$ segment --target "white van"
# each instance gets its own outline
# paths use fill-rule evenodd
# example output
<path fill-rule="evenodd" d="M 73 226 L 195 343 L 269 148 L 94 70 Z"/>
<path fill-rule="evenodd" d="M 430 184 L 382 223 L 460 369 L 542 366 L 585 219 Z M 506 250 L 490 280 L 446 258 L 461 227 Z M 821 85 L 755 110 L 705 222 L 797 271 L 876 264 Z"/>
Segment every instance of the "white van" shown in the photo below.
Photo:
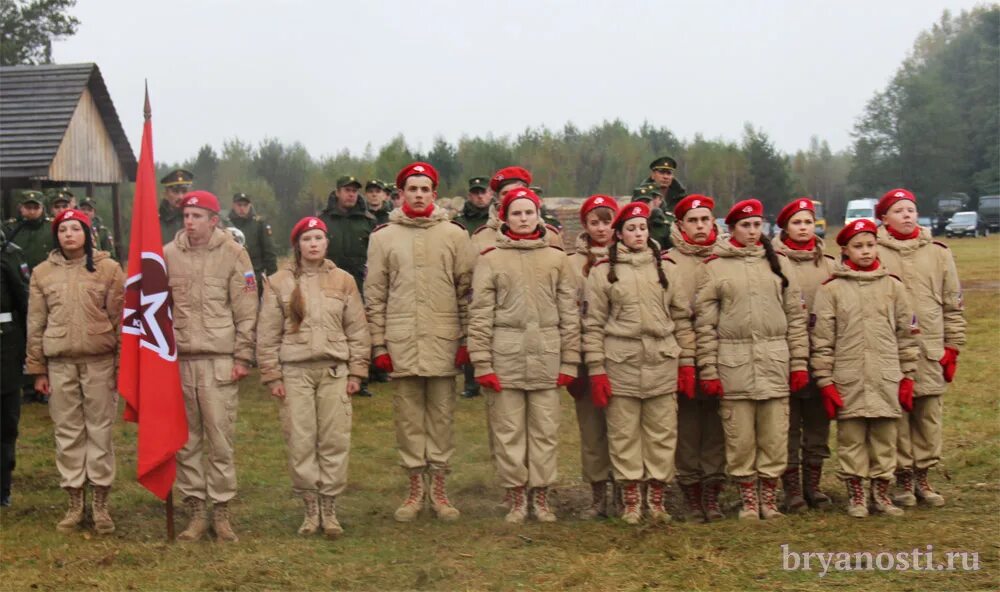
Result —
<path fill-rule="evenodd" d="M 878 224 L 878 221 L 875 216 L 875 210 L 878 200 L 871 198 L 862 198 L 848 201 L 846 209 L 844 225 L 845 227 L 854 221 L 861 219 L 867 219 Z"/>

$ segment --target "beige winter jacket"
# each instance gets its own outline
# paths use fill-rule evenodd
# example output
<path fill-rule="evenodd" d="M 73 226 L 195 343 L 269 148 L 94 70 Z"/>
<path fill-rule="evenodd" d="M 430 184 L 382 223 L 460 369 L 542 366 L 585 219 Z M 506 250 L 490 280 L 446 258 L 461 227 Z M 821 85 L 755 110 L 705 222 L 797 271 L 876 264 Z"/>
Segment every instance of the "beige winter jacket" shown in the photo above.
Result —
<path fill-rule="evenodd" d="M 243 247 L 234 241 L 231 234 L 217 227 L 204 247 L 192 247 L 185 231 L 179 231 L 173 241 L 164 246 L 164 255 L 173 301 L 173 322 L 180 357 L 205 357 L 230 355 L 245 365 L 251 365 L 254 359 L 255 329 L 258 306 L 256 279 L 248 253 Z"/>
<path fill-rule="evenodd" d="M 918 329 L 911 325 L 912 315 L 902 282 L 887 273 L 884 267 L 870 272 L 855 271 L 838 263 L 831 280 L 819 287 L 813 310 L 815 324 L 812 334 L 812 364 L 814 376 L 820 388 L 835 383 L 845 405 L 838 413 L 839 419 L 860 418 L 899 417 L 898 386 L 904 375 L 915 379 L 919 349 L 914 333 Z"/>
<path fill-rule="evenodd" d="M 918 365 L 915 396 L 940 395 L 944 393 L 947 385 L 939 362 L 946 346 L 958 350 L 965 344 L 966 321 L 964 317 L 962 293 L 955 264 L 949 249 L 943 244 L 932 240 L 929 229 L 921 228 L 917 238 L 901 241 L 891 236 L 883 226 L 878 229 L 879 257 L 887 272 L 899 276 L 902 280 L 919 326 L 918 340 L 922 358 Z"/>
<path fill-rule="evenodd" d="M 367 378 L 371 347 L 370 334 L 362 300 L 353 276 L 337 267 L 332 261 L 324 260 L 321 266 L 313 268 L 303 268 L 297 282 L 294 262 L 287 263 L 267 280 L 257 326 L 257 358 L 262 380 L 265 384 L 282 379 L 282 364 L 327 361 L 330 365 L 347 364 L 349 374 L 359 378 Z M 293 325 L 291 310 L 292 296 L 297 284 L 305 307 L 305 315 L 297 330 Z"/>
<path fill-rule="evenodd" d="M 788 286 L 783 291 L 780 279 L 770 268 L 761 245 L 739 248 L 725 240 L 717 243 L 711 256 L 701 265 L 697 285 L 696 301 L 697 363 L 701 380 L 720 379 L 726 398 L 763 400 L 788 396 L 790 371 L 807 370 L 809 350 L 805 312 L 800 291 L 787 258 L 777 255 L 783 273 L 788 280 Z"/>
<path fill-rule="evenodd" d="M 495 373 L 504 389 L 538 390 L 555 388 L 559 373 L 575 377 L 580 359 L 580 319 L 576 300 L 577 284 L 567 256 L 561 249 L 549 246 L 544 240 L 513 240 L 502 234 L 494 248 L 480 255 L 475 270 L 469 328 L 469 352 L 477 376 Z"/>
<path fill-rule="evenodd" d="M 694 366 L 695 338 L 690 316 L 690 301 L 684 299 L 674 284 L 679 276 L 676 264 L 668 256 L 660 261 L 668 281 L 668 289 L 664 289 L 659 282 L 653 251 L 649 247 L 635 253 L 617 242 L 614 270 L 618 280 L 614 283 L 609 282 L 610 262 L 606 259 L 593 269 L 587 278 L 584 353 L 590 376 L 607 373 L 613 395 L 645 398 L 676 393 L 678 365 Z"/>
<path fill-rule="evenodd" d="M 93 273 L 86 270 L 84 258 L 68 260 L 56 249 L 51 251 L 47 259 L 35 268 L 31 277 L 29 298 L 26 373 L 32 375 L 47 374 L 48 359 L 76 359 L 116 354 L 119 343 L 118 330 L 122 315 L 124 295 L 124 275 L 120 266 L 105 251 L 95 251 L 93 257 L 95 269 Z"/>
<path fill-rule="evenodd" d="M 398 208 L 389 214 L 389 223 L 370 234 L 364 294 L 374 356 L 389 353 L 394 367 L 393 377 L 415 376 L 435 377 L 456 375 L 455 355 L 466 333 L 470 283 L 475 256 L 468 234 L 459 224 L 450 222 L 445 208 L 436 207 L 431 215 L 423 218 L 409 218 Z"/>
<path fill-rule="evenodd" d="M 497 239 L 501 234 L 500 228 L 502 224 L 497 213 L 496 204 L 490 205 L 488 221 L 475 232 L 472 236 L 472 242 L 477 253 L 481 252 L 485 249 L 495 246 Z M 561 235 L 558 229 L 551 225 L 542 223 L 545 229 L 544 239 L 549 245 L 562 248 L 563 246 Z"/>

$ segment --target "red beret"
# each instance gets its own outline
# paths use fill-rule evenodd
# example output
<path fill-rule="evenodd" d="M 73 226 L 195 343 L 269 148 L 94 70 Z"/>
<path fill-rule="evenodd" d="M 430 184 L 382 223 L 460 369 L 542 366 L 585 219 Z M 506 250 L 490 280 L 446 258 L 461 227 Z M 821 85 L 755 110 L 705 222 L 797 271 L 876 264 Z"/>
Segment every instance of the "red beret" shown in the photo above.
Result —
<path fill-rule="evenodd" d="M 181 203 L 181 208 L 188 207 L 199 207 L 210 211 L 216 214 L 220 214 L 220 205 L 216 196 L 208 191 L 200 190 L 185 193 Z"/>
<path fill-rule="evenodd" d="M 692 209 L 699 208 L 707 208 L 710 210 L 714 209 L 715 202 L 712 197 L 699 194 L 693 194 L 687 196 L 677 203 L 674 209 L 674 215 L 677 220 L 682 220 L 685 214 Z"/>
<path fill-rule="evenodd" d="M 868 233 L 877 234 L 877 227 L 875 223 L 870 220 L 865 218 L 854 221 L 842 229 L 838 234 L 836 240 L 838 245 L 842 246 L 846 246 L 850 239 L 856 235 L 862 233 Z"/>
<path fill-rule="evenodd" d="M 800 211 L 808 211 L 812 212 L 815 218 L 815 208 L 810 197 L 801 197 L 794 200 L 785 206 L 780 212 L 776 221 L 779 227 L 784 228 L 791 217 Z"/>
<path fill-rule="evenodd" d="M 534 191 L 528 188 L 519 188 L 509 192 L 505 195 L 501 202 L 498 216 L 500 220 L 506 220 L 506 213 L 509 206 L 514 200 L 521 199 L 530 199 L 539 209 L 541 205 L 541 200 Z"/>
<path fill-rule="evenodd" d="M 614 220 L 613 226 L 618 229 L 626 220 L 633 218 L 640 217 L 648 219 L 650 215 L 650 207 L 648 203 L 642 202 L 632 202 L 622 207 Z"/>
<path fill-rule="evenodd" d="M 597 194 L 591 196 L 585 200 L 581 207 L 579 214 L 581 223 L 586 224 L 586 216 L 595 209 L 602 207 L 608 208 L 612 210 L 613 216 L 618 213 L 619 207 L 615 199 L 607 195 Z"/>
<path fill-rule="evenodd" d="M 911 191 L 901 188 L 897 188 L 889 191 L 880 199 L 876 206 L 875 214 L 876 218 L 881 219 L 896 202 L 903 200 L 909 200 L 916 204 L 916 199 Z"/>
<path fill-rule="evenodd" d="M 753 217 L 763 217 L 764 212 L 762 203 L 756 199 L 748 199 L 739 202 L 734 205 L 725 218 L 725 224 L 731 225 L 742 219 Z"/>
<path fill-rule="evenodd" d="M 402 190 L 405 186 L 406 179 L 412 176 L 425 176 L 431 179 L 433 188 L 437 189 L 439 177 L 438 173 L 434 167 L 428 163 L 419 161 L 406 166 L 396 175 L 396 185 Z"/>
<path fill-rule="evenodd" d="M 510 166 L 499 170 L 493 176 L 490 181 L 489 186 L 495 192 L 499 191 L 501 184 L 506 181 L 513 180 L 519 180 L 524 182 L 525 184 L 530 185 L 532 180 L 532 176 L 530 172 L 521 167 L 515 166 Z"/>
<path fill-rule="evenodd" d="M 307 231 L 317 229 L 322 230 L 325 234 L 327 231 L 327 226 L 320 218 L 309 216 L 298 221 L 291 230 L 291 241 L 292 245 L 295 245 L 300 235 Z"/>
<path fill-rule="evenodd" d="M 91 220 L 88 215 L 77 209 L 66 209 L 53 220 L 51 228 L 53 233 L 56 233 L 59 225 L 63 222 L 69 220 L 77 220 L 90 229 L 92 225 Z"/>

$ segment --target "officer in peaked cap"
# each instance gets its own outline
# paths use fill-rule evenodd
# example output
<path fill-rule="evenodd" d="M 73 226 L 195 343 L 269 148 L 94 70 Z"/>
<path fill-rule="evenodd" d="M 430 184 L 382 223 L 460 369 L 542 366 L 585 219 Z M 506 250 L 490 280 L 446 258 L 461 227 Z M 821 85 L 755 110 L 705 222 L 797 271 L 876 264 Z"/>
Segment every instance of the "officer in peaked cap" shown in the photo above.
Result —
<path fill-rule="evenodd" d="M 164 244 L 173 240 L 178 232 L 183 229 L 183 216 L 180 205 L 183 198 L 191 189 L 194 177 L 193 173 L 184 169 L 175 169 L 164 176 L 160 181 L 165 190 L 165 197 L 160 203 L 158 211 L 160 221 L 162 240 Z"/>

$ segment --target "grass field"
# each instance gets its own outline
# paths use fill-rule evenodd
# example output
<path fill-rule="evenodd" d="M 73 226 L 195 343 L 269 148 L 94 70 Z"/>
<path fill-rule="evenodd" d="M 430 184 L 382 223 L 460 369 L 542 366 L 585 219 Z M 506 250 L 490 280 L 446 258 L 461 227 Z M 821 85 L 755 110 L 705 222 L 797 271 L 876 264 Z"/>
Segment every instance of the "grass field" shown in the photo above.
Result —
<path fill-rule="evenodd" d="M 823 485 L 836 496 L 837 510 L 789 517 L 781 521 L 745 525 L 731 516 L 719 523 L 629 527 L 617 521 L 585 522 L 573 518 L 589 494 L 579 478 L 578 438 L 571 398 L 563 399 L 558 492 L 559 523 L 507 526 L 495 504 L 501 497 L 488 462 L 483 398 L 458 401 L 452 499 L 464 514 L 459 523 L 441 524 L 423 515 L 412 525 L 395 524 L 391 514 L 404 495 L 404 478 L 396 463 L 390 385 L 376 385 L 373 399 L 356 399 L 349 489 L 337 502 L 346 535 L 337 541 L 296 536 L 302 506 L 291 494 L 276 407 L 254 377 L 242 387 L 237 439 L 237 464 L 241 490 L 233 509 L 240 543 L 165 544 L 163 506 L 135 482 L 135 425 L 118 423 L 116 434 L 119 473 L 112 501 L 118 532 L 103 538 L 86 531 L 64 536 L 53 528 L 64 512 L 66 496 L 58 487 L 51 423 L 43 405 L 23 407 L 13 506 L 0 512 L 0 590 L 288 590 L 339 589 L 498 590 L 523 589 L 626 590 L 994 590 L 1000 587 L 1000 436 L 997 359 L 1000 334 L 1000 238 L 950 240 L 966 289 L 968 344 L 961 355 L 957 379 L 946 396 L 944 459 L 933 479 L 949 502 L 943 509 L 910 509 L 904 518 L 851 519 L 843 512 L 844 489 L 834 478 L 835 458 L 828 463 Z M 907 552 L 933 545 L 936 563 L 950 550 L 978 553 L 978 571 L 832 571 L 822 577 L 814 559 L 811 571 L 783 571 L 782 544 L 797 552 Z M 187 517 L 178 509 L 179 529 Z"/>

